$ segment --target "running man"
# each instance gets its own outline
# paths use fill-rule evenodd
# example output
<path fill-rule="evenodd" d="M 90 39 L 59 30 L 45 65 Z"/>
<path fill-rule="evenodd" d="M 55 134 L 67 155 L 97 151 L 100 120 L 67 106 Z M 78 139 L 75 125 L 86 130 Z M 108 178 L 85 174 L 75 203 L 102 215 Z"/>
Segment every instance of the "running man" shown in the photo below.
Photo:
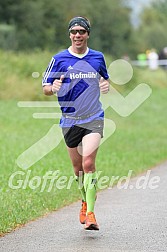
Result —
<path fill-rule="evenodd" d="M 102 53 L 91 49 L 87 46 L 91 28 L 89 20 L 87 18 L 78 16 L 70 20 L 68 27 L 69 36 L 71 41 L 71 46 L 67 49 L 53 56 L 47 68 L 43 78 L 43 93 L 48 96 L 56 94 L 61 108 L 62 114 L 60 121 L 60 126 L 62 130 L 69 155 L 71 160 L 78 185 L 82 198 L 82 207 L 79 216 L 81 224 L 85 224 L 84 227 L 87 230 L 99 230 L 99 227 L 96 221 L 94 210 L 96 195 L 96 189 L 97 179 L 95 163 L 98 147 L 103 136 L 104 116 L 102 105 L 99 100 L 100 95 L 100 91 L 104 94 L 109 92 L 109 77 L 106 68 L 104 57 Z"/>

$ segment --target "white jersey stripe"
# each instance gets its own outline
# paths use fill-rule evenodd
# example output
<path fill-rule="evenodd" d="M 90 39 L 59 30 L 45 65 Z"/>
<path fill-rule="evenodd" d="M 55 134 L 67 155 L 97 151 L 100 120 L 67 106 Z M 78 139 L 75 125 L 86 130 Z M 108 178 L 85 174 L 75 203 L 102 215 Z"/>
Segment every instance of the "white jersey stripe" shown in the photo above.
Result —
<path fill-rule="evenodd" d="M 43 83 L 46 83 L 47 81 L 47 79 L 52 69 L 55 62 L 55 60 L 53 57 L 52 60 L 51 60 L 47 70 L 44 75 L 43 79 Z"/>

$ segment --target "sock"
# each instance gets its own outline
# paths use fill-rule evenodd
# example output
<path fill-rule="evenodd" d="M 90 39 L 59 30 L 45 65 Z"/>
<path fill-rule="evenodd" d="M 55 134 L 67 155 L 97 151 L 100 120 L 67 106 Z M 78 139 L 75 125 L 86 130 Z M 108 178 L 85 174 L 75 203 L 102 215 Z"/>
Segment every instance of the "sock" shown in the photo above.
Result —
<path fill-rule="evenodd" d="M 82 197 L 82 201 L 86 202 L 86 193 L 84 187 L 84 182 L 83 184 L 84 180 L 84 175 L 80 176 L 76 176 L 76 180 L 78 183 L 78 188 L 80 192 Z"/>
<path fill-rule="evenodd" d="M 96 172 L 92 173 L 85 173 L 84 178 L 84 186 L 86 194 L 87 210 L 87 212 L 94 212 L 94 208 L 96 197 L 96 189 L 97 177 Z"/>

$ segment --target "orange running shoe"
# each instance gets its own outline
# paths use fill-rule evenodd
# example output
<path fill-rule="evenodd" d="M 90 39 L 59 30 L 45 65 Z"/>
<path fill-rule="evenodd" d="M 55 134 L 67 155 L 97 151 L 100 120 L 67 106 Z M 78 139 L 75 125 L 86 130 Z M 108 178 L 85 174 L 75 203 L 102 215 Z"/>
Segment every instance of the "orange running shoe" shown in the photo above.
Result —
<path fill-rule="evenodd" d="M 84 226 L 85 230 L 99 230 L 99 227 L 96 221 L 96 220 L 95 216 L 93 212 L 88 212 L 86 217 L 85 228 Z"/>
<path fill-rule="evenodd" d="M 81 224 L 85 224 L 86 218 L 87 207 L 87 203 L 83 201 L 82 200 L 82 205 L 79 216 L 80 222 Z"/>

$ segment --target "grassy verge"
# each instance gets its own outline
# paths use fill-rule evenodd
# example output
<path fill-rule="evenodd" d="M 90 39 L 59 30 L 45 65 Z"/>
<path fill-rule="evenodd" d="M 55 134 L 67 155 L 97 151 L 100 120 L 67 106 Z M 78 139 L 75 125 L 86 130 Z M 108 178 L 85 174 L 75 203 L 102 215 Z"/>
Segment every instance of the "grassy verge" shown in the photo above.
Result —
<path fill-rule="evenodd" d="M 16 160 L 19 155 L 46 134 L 49 130 L 57 121 L 50 119 L 37 120 L 32 118 L 33 112 L 55 112 L 55 108 L 28 108 L 19 108 L 17 105 L 17 99 L 26 100 L 32 96 L 38 98 L 42 97 L 42 93 L 40 89 L 40 79 L 34 80 L 29 76 L 17 74 L 13 77 L 16 70 L 13 63 L 11 81 L 14 80 L 11 84 L 17 88 L 21 83 L 15 82 L 15 78 L 22 80 L 22 90 L 28 82 L 28 96 L 22 96 L 15 91 L 14 99 L 6 99 L 12 97 L 11 88 L 7 98 L 4 86 L 3 100 L 0 101 L 1 109 L 1 123 L 0 127 L 1 133 L 0 137 L 1 153 L 0 165 L 1 169 L 0 180 L 0 213 L 0 233 L 10 232 L 14 228 L 49 212 L 55 210 L 80 198 L 76 183 L 71 181 L 70 189 L 67 189 L 67 182 L 65 188 L 59 189 L 64 183 L 56 178 L 52 187 L 49 179 L 44 187 L 44 178 L 49 171 L 51 175 L 56 171 L 59 171 L 58 177 L 63 176 L 72 177 L 73 173 L 72 167 L 63 141 L 53 150 L 27 170 L 23 170 L 16 164 Z M 101 176 L 106 175 L 110 177 L 127 175 L 129 170 L 133 170 L 133 175 L 138 174 L 159 163 L 166 159 L 167 153 L 167 148 L 166 133 L 167 123 L 165 119 L 166 111 L 166 102 L 167 98 L 165 77 L 166 79 L 166 74 L 160 70 L 151 74 L 148 70 L 136 69 L 131 83 L 127 85 L 127 89 L 123 88 L 120 92 L 127 93 L 136 85 L 142 82 L 149 83 L 153 90 L 152 95 L 132 114 L 126 118 L 120 116 L 110 108 L 106 110 L 106 117 L 113 120 L 117 127 L 115 133 L 109 138 L 100 147 L 97 160 L 97 170 L 102 171 Z M 12 189 L 9 183 L 12 174 L 17 174 L 11 183 L 18 189 Z M 39 87 L 34 89 L 33 83 Z M 7 81 L 4 75 L 4 82 Z M 31 71 L 35 71 L 32 66 Z M 43 66 L 39 67 L 42 71 Z M 36 56 L 34 63 L 38 57 Z"/>

